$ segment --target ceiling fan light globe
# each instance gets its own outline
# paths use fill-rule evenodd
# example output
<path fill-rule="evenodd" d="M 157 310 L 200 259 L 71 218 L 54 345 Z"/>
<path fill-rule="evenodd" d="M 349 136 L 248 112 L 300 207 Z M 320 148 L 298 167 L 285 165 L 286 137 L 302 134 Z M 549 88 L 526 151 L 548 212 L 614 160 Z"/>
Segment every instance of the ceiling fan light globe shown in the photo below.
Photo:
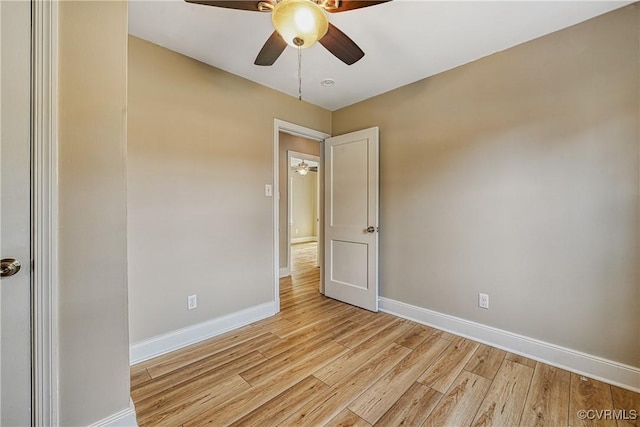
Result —
<path fill-rule="evenodd" d="M 326 34 L 328 27 L 328 20 L 326 14 L 322 8 L 315 3 L 309 0 L 282 0 L 276 4 L 272 13 L 272 21 L 275 29 L 291 47 L 295 47 L 306 48 L 312 45 Z"/>
<path fill-rule="evenodd" d="M 305 175 L 309 172 L 310 168 L 308 164 L 303 160 L 296 166 L 296 172 L 300 174 L 301 175 Z"/>

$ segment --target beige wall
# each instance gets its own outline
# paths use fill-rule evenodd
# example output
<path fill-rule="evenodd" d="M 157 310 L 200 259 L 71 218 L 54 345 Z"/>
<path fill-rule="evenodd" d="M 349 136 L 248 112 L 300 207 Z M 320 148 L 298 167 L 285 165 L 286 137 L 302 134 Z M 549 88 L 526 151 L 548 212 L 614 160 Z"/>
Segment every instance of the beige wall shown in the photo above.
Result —
<path fill-rule="evenodd" d="M 264 195 L 264 184 L 273 184 L 273 142 L 274 117 L 325 132 L 330 130 L 331 112 L 214 68 L 134 37 L 129 37 L 128 184 L 130 334 L 132 344 L 140 341 L 243 309 L 274 300 L 273 199 Z M 187 295 L 198 294 L 198 309 L 187 311 Z"/>
<path fill-rule="evenodd" d="M 318 156 L 320 156 L 320 152 L 321 144 L 317 141 L 280 132 L 279 135 L 279 187 L 280 191 L 279 210 L 279 265 L 281 269 L 287 267 L 288 220 L 288 211 L 287 204 L 288 196 L 287 173 L 287 152 L 291 151 Z M 329 133 L 329 128 L 325 129 L 316 129 L 324 132 Z"/>
<path fill-rule="evenodd" d="M 376 125 L 380 127 L 381 148 L 380 161 L 381 196 L 380 279 L 382 296 L 495 327 L 634 366 L 640 366 L 639 205 L 640 78 L 639 9 L 637 4 L 346 108 L 333 113 L 333 135 Z M 477 308 L 477 292 L 490 294 L 490 310 Z"/>
<path fill-rule="evenodd" d="M 127 292 L 126 201 L 126 98 L 127 2 L 59 2 L 59 172 L 59 375 L 60 425 L 67 426 L 89 425 L 129 407 L 129 355 Z"/>

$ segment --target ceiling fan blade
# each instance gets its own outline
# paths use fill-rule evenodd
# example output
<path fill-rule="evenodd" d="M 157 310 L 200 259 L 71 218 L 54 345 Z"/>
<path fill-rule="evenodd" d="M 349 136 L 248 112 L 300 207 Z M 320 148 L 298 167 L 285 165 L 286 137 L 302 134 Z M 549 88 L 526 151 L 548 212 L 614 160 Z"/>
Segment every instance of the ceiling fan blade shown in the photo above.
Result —
<path fill-rule="evenodd" d="M 364 53 L 356 43 L 352 41 L 349 37 L 336 27 L 329 22 L 328 32 L 319 41 L 323 46 L 339 59 L 348 65 L 351 65 L 361 59 L 364 55 Z"/>
<path fill-rule="evenodd" d="M 337 8 L 326 8 L 326 12 L 334 13 L 357 9 L 372 6 L 390 1 L 392 0 L 341 0 Z"/>
<path fill-rule="evenodd" d="M 219 1 L 211 0 L 184 0 L 188 3 L 198 4 L 203 5 L 226 8 L 232 9 L 252 11 L 259 11 L 258 4 L 261 2 L 253 0 L 217 0 Z"/>
<path fill-rule="evenodd" d="M 258 54 L 255 60 L 254 64 L 261 66 L 268 66 L 272 65 L 278 58 L 287 46 L 286 42 L 280 35 L 276 30 L 271 35 L 267 40 Z"/>

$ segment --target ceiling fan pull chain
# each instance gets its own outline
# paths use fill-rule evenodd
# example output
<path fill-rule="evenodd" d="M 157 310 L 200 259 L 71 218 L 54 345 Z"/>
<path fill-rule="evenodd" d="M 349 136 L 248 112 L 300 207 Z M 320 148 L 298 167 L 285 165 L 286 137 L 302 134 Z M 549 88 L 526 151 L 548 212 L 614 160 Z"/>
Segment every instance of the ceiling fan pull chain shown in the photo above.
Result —
<path fill-rule="evenodd" d="M 301 71 L 302 73 L 301 66 L 301 53 L 302 49 L 301 46 L 298 46 L 298 85 L 299 99 L 301 102 L 302 98 L 302 84 Z"/>

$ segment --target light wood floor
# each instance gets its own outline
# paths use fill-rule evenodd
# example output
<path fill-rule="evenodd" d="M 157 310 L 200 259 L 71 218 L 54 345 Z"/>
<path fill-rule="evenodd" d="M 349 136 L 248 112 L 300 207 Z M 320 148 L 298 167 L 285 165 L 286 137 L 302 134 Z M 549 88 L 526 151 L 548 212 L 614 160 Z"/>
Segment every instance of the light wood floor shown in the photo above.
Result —
<path fill-rule="evenodd" d="M 640 426 L 640 420 L 580 420 L 578 410 L 625 410 L 628 419 L 634 410 L 640 414 L 640 395 L 425 326 L 382 313 L 372 313 L 326 298 L 318 293 L 319 270 L 315 266 L 315 244 L 294 245 L 294 277 L 281 279 L 281 314 L 132 367 L 131 372 L 132 393 L 140 426 L 248 425 L 253 426 L 297 425 L 362 426 L 486 426 L 567 426 L 596 425 L 621 427 Z"/>

